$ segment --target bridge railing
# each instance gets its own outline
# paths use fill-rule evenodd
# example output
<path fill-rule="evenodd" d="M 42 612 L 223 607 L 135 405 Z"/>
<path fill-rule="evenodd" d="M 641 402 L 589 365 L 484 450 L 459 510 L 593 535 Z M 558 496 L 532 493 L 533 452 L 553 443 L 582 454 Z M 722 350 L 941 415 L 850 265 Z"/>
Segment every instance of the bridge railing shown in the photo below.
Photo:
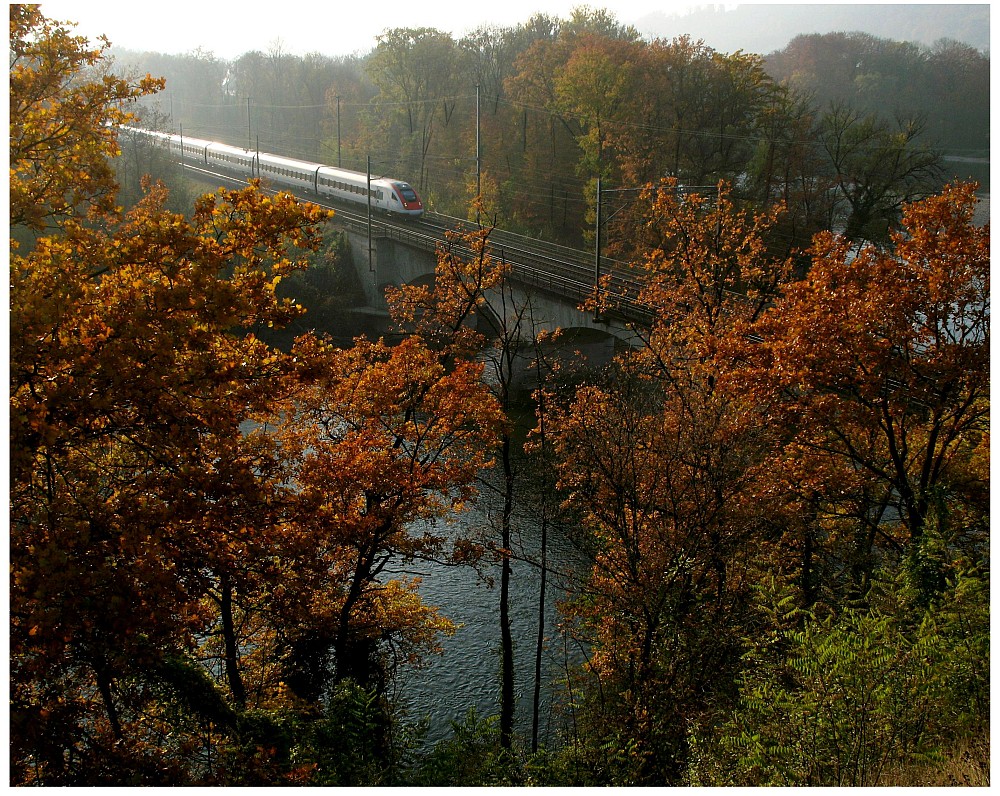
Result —
<path fill-rule="evenodd" d="M 513 255 L 508 255 L 504 246 L 499 246 L 499 252 L 511 266 L 513 278 L 520 283 L 565 299 L 573 300 L 579 305 L 593 298 L 595 289 L 591 272 L 574 263 L 534 265 Z M 603 306 L 600 314 L 607 320 L 611 319 L 648 325 L 653 322 L 654 308 L 637 301 L 638 285 L 633 279 L 609 271 L 609 283 L 602 292 Z M 443 244 L 453 245 L 460 256 L 475 256 L 471 249 L 430 234 L 398 225 L 387 224 L 380 221 L 371 223 L 372 239 L 388 239 L 433 253 Z M 368 235 L 368 221 L 340 213 L 337 222 L 354 234 Z"/>

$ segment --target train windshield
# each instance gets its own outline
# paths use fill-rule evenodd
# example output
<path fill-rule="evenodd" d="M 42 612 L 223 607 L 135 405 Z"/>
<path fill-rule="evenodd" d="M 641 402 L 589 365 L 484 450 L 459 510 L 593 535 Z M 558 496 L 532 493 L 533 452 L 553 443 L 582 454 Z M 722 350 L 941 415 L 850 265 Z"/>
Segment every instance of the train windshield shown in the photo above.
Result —
<path fill-rule="evenodd" d="M 407 184 L 397 183 L 396 186 L 400 194 L 406 202 L 410 202 L 417 201 L 418 198 L 414 190 Z"/>

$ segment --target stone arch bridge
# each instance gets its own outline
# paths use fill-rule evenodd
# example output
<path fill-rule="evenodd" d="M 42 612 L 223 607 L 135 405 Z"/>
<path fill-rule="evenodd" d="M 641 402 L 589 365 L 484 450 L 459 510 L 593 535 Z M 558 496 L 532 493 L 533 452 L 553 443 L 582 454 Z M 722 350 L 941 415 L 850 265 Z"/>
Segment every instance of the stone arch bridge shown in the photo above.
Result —
<path fill-rule="evenodd" d="M 512 266 L 508 303 L 528 309 L 517 331 L 523 341 L 533 340 L 540 332 L 562 330 L 562 346 L 591 365 L 600 365 L 610 360 L 616 349 L 637 344 L 633 324 L 648 322 L 642 308 L 623 304 L 621 309 L 601 314 L 597 319 L 592 311 L 580 311 L 579 306 L 593 291 L 595 266 L 580 263 L 579 253 L 494 229 L 490 242 L 495 256 L 503 256 Z M 373 319 L 388 318 L 384 294 L 388 285 L 432 284 L 437 261 L 436 248 L 445 240 L 443 224 L 439 233 L 432 225 L 372 223 L 370 238 L 367 221 L 338 212 L 334 222 L 348 234 L 353 262 L 364 288 L 368 306 L 365 311 Z M 488 305 L 497 316 L 502 312 L 501 296 L 487 294 Z M 538 254 L 538 247 L 547 247 L 548 253 Z"/>

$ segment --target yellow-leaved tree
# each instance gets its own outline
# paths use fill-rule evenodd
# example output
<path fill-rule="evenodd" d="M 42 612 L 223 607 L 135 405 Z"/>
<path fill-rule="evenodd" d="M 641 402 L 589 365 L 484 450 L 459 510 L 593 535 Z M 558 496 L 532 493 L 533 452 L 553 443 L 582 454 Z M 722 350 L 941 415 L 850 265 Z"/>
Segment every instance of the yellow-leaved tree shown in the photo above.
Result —
<path fill-rule="evenodd" d="M 440 551 L 440 540 L 409 536 L 409 521 L 445 514 L 465 496 L 497 414 L 474 366 L 460 363 L 447 369 L 416 340 L 394 348 L 362 341 L 347 352 L 306 337 L 291 354 L 272 348 L 253 335 L 253 328 L 285 324 L 302 310 L 274 293 L 280 278 L 306 265 L 303 254 L 318 247 L 327 211 L 283 193 L 268 195 L 256 184 L 205 195 L 187 218 L 164 209 L 165 189 L 149 185 L 145 198 L 126 214 L 117 209 L 110 160 L 117 152 L 115 125 L 128 120 L 127 102 L 161 85 L 150 77 L 132 82 L 102 73 L 102 54 L 31 6 L 11 7 L 11 230 L 10 305 L 10 518 L 11 782 L 43 785 L 361 783 L 385 762 L 362 751 L 379 747 L 370 732 L 370 702 L 347 698 L 358 728 L 344 747 L 312 742 L 324 712 L 345 704 L 302 686 L 302 664 L 334 657 L 333 678 L 372 684 L 372 647 L 392 643 L 418 658 L 449 625 L 404 582 L 379 577 L 389 557 Z"/>

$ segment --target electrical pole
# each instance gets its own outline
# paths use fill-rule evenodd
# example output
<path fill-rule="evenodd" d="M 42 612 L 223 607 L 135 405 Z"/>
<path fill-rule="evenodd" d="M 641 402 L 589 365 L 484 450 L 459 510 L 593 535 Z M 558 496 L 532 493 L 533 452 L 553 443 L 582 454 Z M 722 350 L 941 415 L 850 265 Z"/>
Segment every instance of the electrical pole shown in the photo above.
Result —
<path fill-rule="evenodd" d="M 337 109 L 337 144 L 338 164 L 338 168 L 342 168 L 341 153 L 341 119 L 340 100 L 340 96 L 336 95 Z"/>
<path fill-rule="evenodd" d="M 600 322 L 600 308 L 601 250 L 602 202 L 601 198 L 602 190 L 602 184 L 601 177 L 597 177 L 597 184 L 596 216 L 595 231 L 595 269 L 594 273 L 595 289 L 595 303 L 594 322 Z"/>
<path fill-rule="evenodd" d="M 477 82 L 476 89 L 476 158 L 477 180 L 477 193 L 476 197 L 477 207 L 477 225 L 480 225 L 481 185 L 481 140 L 480 129 L 481 125 L 480 110 L 480 86 Z"/>
<path fill-rule="evenodd" d="M 374 288 L 377 290 L 377 282 L 375 276 L 375 271 L 373 253 L 372 220 L 371 195 L 371 158 L 369 154 L 367 157 L 367 214 L 368 236 L 368 249 L 369 269 L 372 274 Z"/>

